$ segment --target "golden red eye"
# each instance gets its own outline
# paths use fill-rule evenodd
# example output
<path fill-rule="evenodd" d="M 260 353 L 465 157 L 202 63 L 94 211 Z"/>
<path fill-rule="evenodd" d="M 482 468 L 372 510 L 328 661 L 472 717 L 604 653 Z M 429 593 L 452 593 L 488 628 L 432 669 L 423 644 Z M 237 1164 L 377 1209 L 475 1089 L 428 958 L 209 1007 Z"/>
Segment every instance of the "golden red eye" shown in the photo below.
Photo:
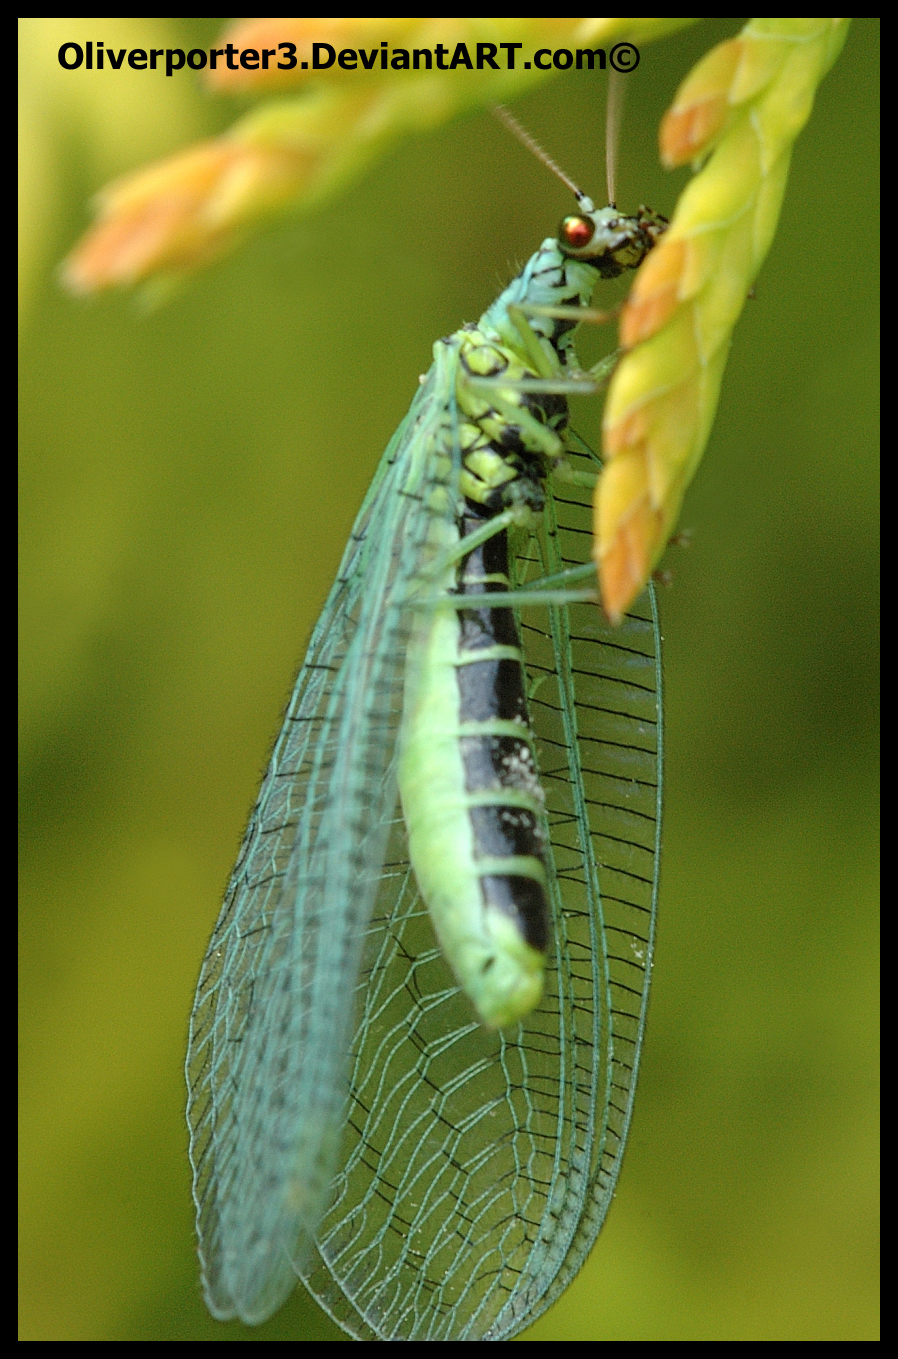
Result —
<path fill-rule="evenodd" d="M 558 237 L 561 244 L 573 250 L 580 250 L 586 247 L 592 239 L 595 231 L 595 226 L 590 218 L 577 214 L 573 214 L 564 218 L 559 228 Z"/>

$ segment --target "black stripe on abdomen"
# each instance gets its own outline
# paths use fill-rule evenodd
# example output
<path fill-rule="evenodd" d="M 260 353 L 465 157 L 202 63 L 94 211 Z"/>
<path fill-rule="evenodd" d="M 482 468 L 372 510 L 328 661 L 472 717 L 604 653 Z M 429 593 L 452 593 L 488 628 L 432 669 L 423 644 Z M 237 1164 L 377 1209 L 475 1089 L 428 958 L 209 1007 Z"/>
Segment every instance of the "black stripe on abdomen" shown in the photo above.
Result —
<path fill-rule="evenodd" d="M 546 866 L 544 834 L 539 813 L 542 800 L 532 747 L 519 634 L 512 609 L 505 607 L 460 610 L 457 675 L 459 726 L 514 722 L 521 725 L 521 735 L 486 730 L 461 736 L 461 750 L 466 792 L 472 799 L 468 809 L 476 859 L 518 860 L 507 874 L 492 872 L 479 876 L 483 905 L 499 910 L 513 920 L 520 935 L 532 947 L 544 952 L 548 942 L 548 901 L 541 877 L 521 874 L 519 859 L 532 858 L 536 874 Z M 459 593 L 488 593 L 508 589 L 507 582 L 483 581 L 486 574 L 505 576 L 508 567 L 505 535 L 501 533 L 470 554 L 460 570 Z M 520 800 L 502 802 L 501 793 L 523 793 L 532 806 L 518 806 Z M 516 649 L 518 657 L 489 655 L 491 648 Z M 492 795 L 489 803 L 477 800 L 483 794 Z"/>
<path fill-rule="evenodd" d="M 488 657 L 482 660 L 464 663 L 458 666 L 459 716 L 461 722 L 483 722 L 493 719 L 529 724 L 521 663 L 509 657 L 494 658 Z M 507 612 L 511 610 L 490 610 L 491 613 Z"/>
<path fill-rule="evenodd" d="M 502 875 L 485 875 L 480 878 L 482 897 L 484 904 L 500 911 L 514 920 L 520 935 L 529 946 L 542 952 L 547 952 L 549 937 L 549 909 L 543 884 L 535 879 L 512 874 Z"/>

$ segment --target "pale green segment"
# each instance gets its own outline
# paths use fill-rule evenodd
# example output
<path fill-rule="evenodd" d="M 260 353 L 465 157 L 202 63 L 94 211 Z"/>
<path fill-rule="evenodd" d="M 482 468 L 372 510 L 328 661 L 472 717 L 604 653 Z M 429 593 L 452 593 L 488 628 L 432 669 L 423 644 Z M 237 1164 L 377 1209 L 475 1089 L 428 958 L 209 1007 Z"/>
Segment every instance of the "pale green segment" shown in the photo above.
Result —
<path fill-rule="evenodd" d="M 408 660 L 398 777 L 411 861 L 421 895 L 428 907 L 443 953 L 483 1022 L 497 1029 L 513 1023 L 534 1009 L 542 994 L 544 955 L 527 944 L 508 915 L 482 901 L 481 875 L 513 873 L 545 881 L 545 871 L 537 858 L 478 859 L 470 815 L 471 806 L 498 802 L 524 807 L 542 817 L 543 807 L 538 784 L 529 792 L 521 788 L 472 795 L 466 792 L 460 738 L 475 733 L 460 721 L 457 665 L 502 656 L 521 661 L 521 654 L 504 645 L 459 657 L 459 613 L 456 607 L 436 605 Z M 477 723 L 477 735 L 498 734 L 499 723 Z M 515 735 L 529 740 L 527 725 L 515 725 Z M 502 722 L 503 733 L 512 724 Z"/>

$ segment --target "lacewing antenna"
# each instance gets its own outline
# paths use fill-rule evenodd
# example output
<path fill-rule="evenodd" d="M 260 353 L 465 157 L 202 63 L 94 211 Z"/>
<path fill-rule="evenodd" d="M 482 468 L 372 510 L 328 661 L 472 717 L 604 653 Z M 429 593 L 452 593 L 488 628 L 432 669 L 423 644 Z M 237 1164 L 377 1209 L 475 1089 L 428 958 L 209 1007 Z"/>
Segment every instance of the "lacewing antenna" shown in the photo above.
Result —
<path fill-rule="evenodd" d="M 495 105 L 492 111 L 499 121 L 543 164 L 572 191 L 584 211 L 589 212 L 595 210 L 592 202 L 554 160 L 524 128 L 505 106 Z"/>
<path fill-rule="evenodd" d="M 605 146 L 607 202 L 609 206 L 616 207 L 616 173 L 624 100 L 625 88 L 621 74 L 613 70 L 609 74 L 606 110 L 606 131 Z M 594 210 L 593 203 L 504 105 L 495 105 L 492 111 L 514 137 L 572 191 L 584 211 L 590 212 Z"/>

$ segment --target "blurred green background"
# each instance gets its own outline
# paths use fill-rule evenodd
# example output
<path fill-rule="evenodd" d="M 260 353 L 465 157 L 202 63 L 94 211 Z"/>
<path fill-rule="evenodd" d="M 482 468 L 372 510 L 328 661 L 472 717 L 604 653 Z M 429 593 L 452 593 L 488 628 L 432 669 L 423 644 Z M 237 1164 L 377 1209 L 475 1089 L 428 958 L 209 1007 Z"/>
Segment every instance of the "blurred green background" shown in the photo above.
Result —
<path fill-rule="evenodd" d="M 79 79 L 55 63 L 61 41 L 92 37 L 127 46 L 209 46 L 220 31 L 215 20 L 28 20 L 22 27 L 23 98 L 22 527 L 22 1262 L 21 1337 L 28 1340 L 345 1339 L 301 1293 L 259 1331 L 211 1321 L 198 1294 L 184 1122 L 183 1050 L 196 973 L 294 672 L 382 447 L 407 407 L 435 339 L 476 316 L 568 208 L 567 193 L 485 112 L 401 145 L 324 211 L 271 230 L 195 280 L 165 308 L 145 316 L 125 297 L 75 303 L 56 289 L 54 267 L 86 225 L 85 201 L 110 177 L 229 125 L 236 109 L 203 93 L 193 77 Z M 693 545 L 667 553 L 674 584 L 662 592 L 667 704 L 666 826 L 658 949 L 639 1097 L 618 1198 L 593 1257 L 560 1303 L 525 1338 L 571 1340 L 856 1340 L 876 1338 L 877 490 L 876 453 L 877 22 L 857 20 L 797 147 L 780 232 L 736 335 L 715 431 L 683 516 Z M 742 20 L 711 20 L 647 48 L 629 86 L 618 202 L 671 211 L 682 180 L 658 169 L 654 130 L 680 79 L 706 47 L 736 32 Z M 516 103 L 515 111 L 575 179 L 602 196 L 603 79 L 573 72 Z"/>

